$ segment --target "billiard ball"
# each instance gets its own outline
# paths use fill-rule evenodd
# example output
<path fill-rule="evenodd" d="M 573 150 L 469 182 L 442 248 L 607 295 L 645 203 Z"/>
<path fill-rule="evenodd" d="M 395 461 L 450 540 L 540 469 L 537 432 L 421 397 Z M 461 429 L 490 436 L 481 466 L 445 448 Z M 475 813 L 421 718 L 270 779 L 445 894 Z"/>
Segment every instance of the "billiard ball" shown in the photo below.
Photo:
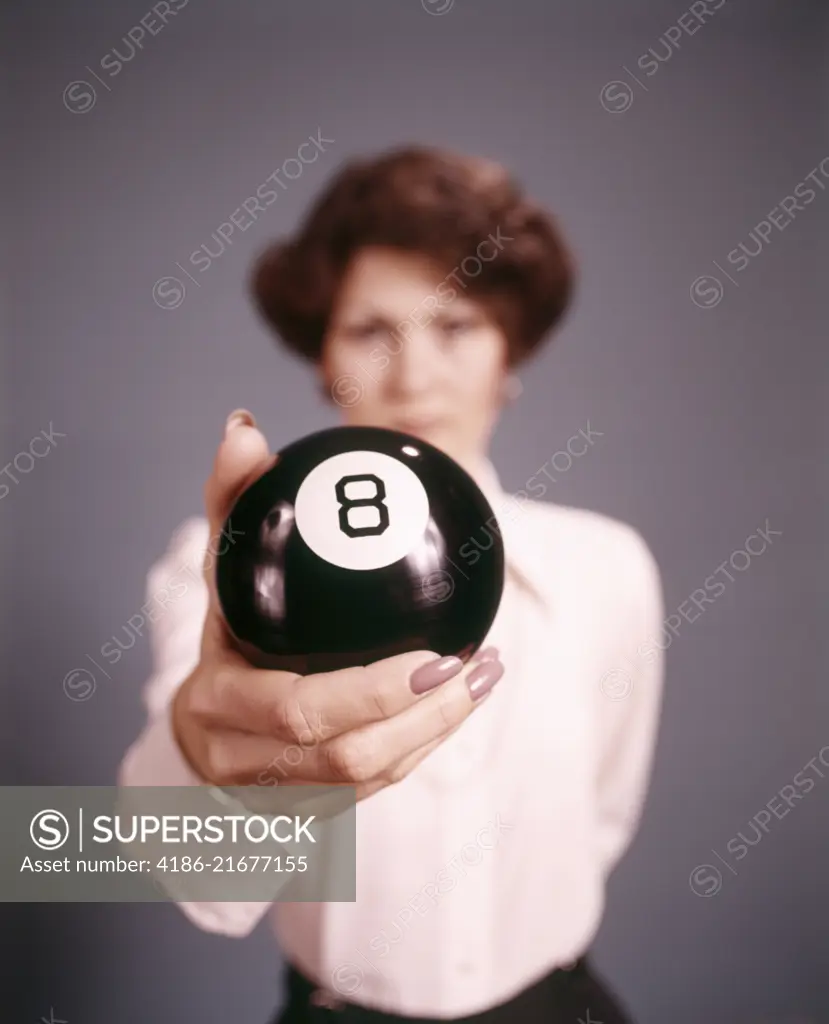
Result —
<path fill-rule="evenodd" d="M 349 426 L 320 431 L 286 446 L 274 465 L 246 489 L 232 507 L 223 532 L 234 540 L 216 558 L 216 585 L 221 611 L 237 648 L 253 665 L 307 674 L 362 665 L 411 650 L 427 650 L 468 660 L 483 642 L 498 610 L 504 585 L 504 552 L 498 528 L 487 531 L 493 542 L 473 560 L 463 558 L 460 550 L 496 519 L 489 504 L 472 477 L 444 452 L 410 435 L 381 428 Z"/>

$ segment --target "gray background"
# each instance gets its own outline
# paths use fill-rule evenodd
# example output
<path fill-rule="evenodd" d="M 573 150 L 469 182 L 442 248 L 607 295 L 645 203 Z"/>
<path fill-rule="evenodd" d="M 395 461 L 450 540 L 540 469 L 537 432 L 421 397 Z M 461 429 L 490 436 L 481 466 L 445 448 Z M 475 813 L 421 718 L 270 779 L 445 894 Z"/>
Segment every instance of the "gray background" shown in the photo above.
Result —
<path fill-rule="evenodd" d="M 826 156 L 829 26 L 823 5 L 805 0 L 730 0 L 634 93 L 629 110 L 610 114 L 598 98 L 690 5 L 672 1 L 460 0 L 438 17 L 413 0 L 192 1 L 77 115 L 62 103 L 63 89 L 113 48 L 152 5 L 130 1 L 7 4 L 3 171 L 4 352 L 3 464 L 51 424 L 67 436 L 2 500 L 5 782 L 108 784 L 145 718 L 139 695 L 151 665 L 147 642 L 136 643 L 85 703 L 66 699 L 61 680 L 122 628 L 143 603 L 145 573 L 183 517 L 200 512 L 201 491 L 227 412 L 240 404 L 254 411 L 275 447 L 334 420 L 304 368 L 279 354 L 248 306 L 242 285 L 252 256 L 271 237 L 290 229 L 330 173 L 347 156 L 410 140 L 444 144 L 501 159 L 556 210 L 579 255 L 583 280 L 576 309 L 555 342 L 524 376 L 525 392 L 504 418 L 492 454 L 506 485 L 517 490 L 586 422 L 605 435 L 551 488 L 548 499 L 605 511 L 639 527 L 663 567 L 667 610 L 672 611 L 766 519 L 784 535 L 670 646 L 665 706 L 652 786 L 639 838 L 612 879 L 596 959 L 644 1024 L 829 1021 L 826 855 L 829 779 L 820 782 L 747 856 L 712 899 L 693 894 L 688 875 L 713 857 L 829 740 L 825 640 L 827 359 L 819 309 L 825 288 L 829 194 L 824 193 L 769 243 L 711 310 L 694 305 L 689 290 Z M 54 1016 L 73 1024 L 265 1021 L 281 996 L 277 954 L 267 926 L 242 943 L 197 932 L 173 906 L 5 906 L 4 940 L 21 968 L 15 1022 Z M 172 311 L 154 305 L 151 291 L 318 128 L 336 143 L 230 247 Z"/>

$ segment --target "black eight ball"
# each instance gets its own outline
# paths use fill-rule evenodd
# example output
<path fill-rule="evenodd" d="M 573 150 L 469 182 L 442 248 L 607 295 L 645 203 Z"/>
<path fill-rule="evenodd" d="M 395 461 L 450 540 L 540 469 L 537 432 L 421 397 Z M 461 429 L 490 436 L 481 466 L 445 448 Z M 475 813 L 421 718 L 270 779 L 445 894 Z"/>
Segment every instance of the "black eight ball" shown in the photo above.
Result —
<path fill-rule="evenodd" d="M 245 490 L 235 503 L 225 525 L 225 535 L 234 539 L 216 559 L 216 584 L 222 612 L 241 653 L 255 665 L 307 674 L 362 665 L 411 650 L 426 650 L 467 660 L 483 642 L 499 608 L 504 582 L 504 553 L 493 510 L 473 479 L 451 458 L 431 445 L 406 434 L 375 427 L 336 427 L 307 436 L 283 448 L 275 465 Z M 489 547 L 476 546 L 474 560 L 468 557 L 471 542 L 484 535 Z"/>

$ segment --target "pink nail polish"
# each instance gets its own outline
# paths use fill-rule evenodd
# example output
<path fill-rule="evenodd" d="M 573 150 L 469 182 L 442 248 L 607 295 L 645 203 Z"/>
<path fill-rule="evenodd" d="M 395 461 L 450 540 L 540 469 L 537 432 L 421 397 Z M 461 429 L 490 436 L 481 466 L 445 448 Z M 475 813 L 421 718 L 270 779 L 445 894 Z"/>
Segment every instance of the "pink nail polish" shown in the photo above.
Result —
<path fill-rule="evenodd" d="M 473 701 L 479 699 L 491 690 L 504 674 L 504 667 L 502 663 L 497 661 L 484 661 L 471 672 L 467 679 L 467 685 Z"/>
<path fill-rule="evenodd" d="M 416 694 L 421 694 L 434 688 L 458 674 L 463 667 L 463 662 L 455 656 L 446 656 L 422 666 L 413 672 L 410 678 L 410 688 Z"/>

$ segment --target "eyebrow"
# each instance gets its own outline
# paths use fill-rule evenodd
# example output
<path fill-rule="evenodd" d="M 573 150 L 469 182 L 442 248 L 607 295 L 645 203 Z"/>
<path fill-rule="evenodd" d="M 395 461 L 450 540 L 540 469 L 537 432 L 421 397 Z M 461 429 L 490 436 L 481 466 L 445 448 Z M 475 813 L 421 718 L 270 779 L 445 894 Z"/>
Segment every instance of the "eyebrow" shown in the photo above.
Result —
<path fill-rule="evenodd" d="M 386 325 L 395 325 L 402 321 L 396 321 L 389 315 L 377 309 L 367 309 L 357 312 L 352 312 L 337 319 L 337 326 L 342 327 L 351 327 L 360 326 L 366 323 L 377 322 Z"/>
<path fill-rule="evenodd" d="M 461 305 L 449 308 L 423 309 L 422 303 L 414 307 L 403 317 L 399 319 L 382 310 L 371 307 L 356 313 L 351 313 L 339 321 L 339 326 L 353 326 L 374 320 L 395 327 L 407 321 L 416 315 L 424 315 L 428 312 L 433 320 L 439 320 L 451 317 L 468 316 L 472 317 L 483 316 L 482 311 L 472 304 L 461 299 Z"/>

